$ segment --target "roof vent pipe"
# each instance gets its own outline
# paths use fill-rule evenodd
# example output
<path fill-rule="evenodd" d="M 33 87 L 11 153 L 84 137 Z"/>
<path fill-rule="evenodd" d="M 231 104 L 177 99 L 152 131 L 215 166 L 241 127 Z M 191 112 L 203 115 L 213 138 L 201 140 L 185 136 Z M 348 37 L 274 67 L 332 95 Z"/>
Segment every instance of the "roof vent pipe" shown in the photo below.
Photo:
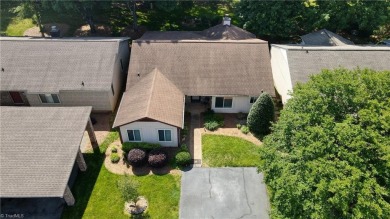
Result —
<path fill-rule="evenodd" d="M 225 14 L 225 16 L 223 18 L 223 26 L 230 26 L 231 24 L 231 17 L 230 19 L 229 14 Z"/>

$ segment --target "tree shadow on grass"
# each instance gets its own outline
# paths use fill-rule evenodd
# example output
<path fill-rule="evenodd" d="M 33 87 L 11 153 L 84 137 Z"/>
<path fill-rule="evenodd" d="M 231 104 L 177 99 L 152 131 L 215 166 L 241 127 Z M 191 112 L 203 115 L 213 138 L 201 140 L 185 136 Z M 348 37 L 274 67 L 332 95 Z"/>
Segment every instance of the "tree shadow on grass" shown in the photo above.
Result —
<path fill-rule="evenodd" d="M 65 206 L 62 216 L 62 218 L 66 218 L 81 219 L 83 215 L 88 203 L 96 182 L 100 171 L 104 161 L 104 155 L 98 149 L 94 149 L 94 152 L 92 153 L 83 154 L 87 165 L 87 170 L 84 172 L 79 172 L 78 176 L 72 189 L 71 190 L 75 199 L 75 206 Z"/>

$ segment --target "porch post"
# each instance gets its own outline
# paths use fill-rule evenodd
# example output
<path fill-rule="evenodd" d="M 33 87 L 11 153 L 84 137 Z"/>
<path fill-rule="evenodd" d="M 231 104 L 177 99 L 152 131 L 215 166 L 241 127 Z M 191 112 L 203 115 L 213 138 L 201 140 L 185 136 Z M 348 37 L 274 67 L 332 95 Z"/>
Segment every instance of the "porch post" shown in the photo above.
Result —
<path fill-rule="evenodd" d="M 83 172 L 87 170 L 87 166 L 85 161 L 83 157 L 83 155 L 80 150 L 79 150 L 77 154 L 76 161 L 77 164 L 80 170 Z"/>
<path fill-rule="evenodd" d="M 94 130 L 90 117 L 88 120 L 86 130 L 87 128 L 88 135 L 90 139 L 92 147 L 94 148 L 92 149 L 97 149 L 98 147 L 98 145 Z"/>
<path fill-rule="evenodd" d="M 64 195 L 63 197 L 65 201 L 68 206 L 73 206 L 75 204 L 75 200 L 73 195 L 68 185 L 67 186 L 65 190 Z"/>

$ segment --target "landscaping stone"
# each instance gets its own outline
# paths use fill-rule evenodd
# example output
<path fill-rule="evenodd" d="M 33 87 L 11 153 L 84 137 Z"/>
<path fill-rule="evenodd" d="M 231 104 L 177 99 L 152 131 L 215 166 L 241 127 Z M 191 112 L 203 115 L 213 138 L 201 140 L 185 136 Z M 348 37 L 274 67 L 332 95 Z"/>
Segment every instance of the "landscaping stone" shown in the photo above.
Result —
<path fill-rule="evenodd" d="M 136 215 L 141 214 L 145 212 L 148 206 L 148 202 L 145 197 L 141 196 L 139 196 L 137 201 L 136 203 L 132 202 L 125 202 L 125 210 L 124 208 L 125 214 L 129 215 L 131 214 Z"/>

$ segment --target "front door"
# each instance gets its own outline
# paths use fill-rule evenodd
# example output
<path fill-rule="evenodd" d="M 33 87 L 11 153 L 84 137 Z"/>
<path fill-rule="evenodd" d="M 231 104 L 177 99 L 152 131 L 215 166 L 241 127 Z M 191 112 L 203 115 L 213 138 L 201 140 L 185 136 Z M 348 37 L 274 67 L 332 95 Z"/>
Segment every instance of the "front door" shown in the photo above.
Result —
<path fill-rule="evenodd" d="M 24 102 L 20 93 L 21 92 L 9 92 L 10 95 L 15 105 L 16 104 L 24 104 Z"/>

